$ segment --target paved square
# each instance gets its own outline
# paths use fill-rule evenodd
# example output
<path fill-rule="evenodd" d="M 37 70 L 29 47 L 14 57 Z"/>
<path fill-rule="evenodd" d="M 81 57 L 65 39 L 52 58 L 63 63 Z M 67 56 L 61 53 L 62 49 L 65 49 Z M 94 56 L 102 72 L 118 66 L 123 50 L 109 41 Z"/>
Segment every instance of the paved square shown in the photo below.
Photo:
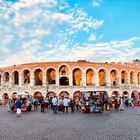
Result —
<path fill-rule="evenodd" d="M 134 108 L 126 108 L 125 111 L 119 112 L 111 111 L 113 112 L 106 112 L 102 114 L 94 113 L 89 114 L 85 114 L 81 112 L 78 112 L 66 114 L 56 114 L 54 115 L 51 110 L 48 110 L 44 113 L 40 113 L 40 111 L 36 112 L 24 113 L 22 113 L 21 117 L 17 118 L 15 113 L 11 113 L 7 112 L 7 108 L 5 107 L 0 107 L 0 140 L 140 140 L 140 108 L 138 107 Z"/>

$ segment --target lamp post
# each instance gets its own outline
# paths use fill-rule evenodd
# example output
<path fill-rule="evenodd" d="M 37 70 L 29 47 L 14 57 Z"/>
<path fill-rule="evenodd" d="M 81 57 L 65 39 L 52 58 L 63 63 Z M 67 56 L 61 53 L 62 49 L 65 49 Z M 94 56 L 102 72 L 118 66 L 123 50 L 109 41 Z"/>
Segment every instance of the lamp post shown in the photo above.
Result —
<path fill-rule="evenodd" d="M 48 93 L 49 88 L 48 81 L 46 84 L 46 98 Z"/>

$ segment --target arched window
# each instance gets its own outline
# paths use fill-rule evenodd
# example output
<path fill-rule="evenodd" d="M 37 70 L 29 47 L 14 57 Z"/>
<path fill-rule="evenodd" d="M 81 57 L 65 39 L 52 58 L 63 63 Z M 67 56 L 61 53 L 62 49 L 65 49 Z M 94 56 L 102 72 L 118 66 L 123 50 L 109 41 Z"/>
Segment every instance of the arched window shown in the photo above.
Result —
<path fill-rule="evenodd" d="M 23 83 L 25 84 L 29 84 L 30 82 L 30 74 L 29 70 L 24 70 L 23 75 Z"/>
<path fill-rule="evenodd" d="M 89 86 L 90 86 L 94 84 L 94 80 L 93 82 L 94 78 L 93 80 L 94 73 L 92 69 L 88 69 L 86 72 L 86 85 Z"/>
<path fill-rule="evenodd" d="M 52 68 L 51 68 L 47 70 L 47 80 L 48 84 L 55 84 L 56 82 L 56 73 L 54 69 Z"/>
<path fill-rule="evenodd" d="M 125 82 L 125 85 L 128 81 L 128 76 L 126 71 L 124 69 L 121 73 L 121 83 L 124 84 Z"/>
<path fill-rule="evenodd" d="M 35 72 L 35 85 L 42 85 L 43 75 L 43 73 L 41 69 L 36 69 Z"/>
<path fill-rule="evenodd" d="M 130 74 L 130 84 L 134 84 L 135 80 L 135 76 L 133 71 L 131 71 Z"/>
<path fill-rule="evenodd" d="M 73 70 L 73 85 L 78 86 L 82 85 L 81 84 L 81 79 L 82 81 L 81 74 L 81 70 L 78 68 L 77 68 Z"/>
<path fill-rule="evenodd" d="M 4 81 L 5 83 L 9 82 L 9 73 L 7 71 L 4 75 Z"/>
<path fill-rule="evenodd" d="M 99 70 L 98 77 L 99 75 L 99 85 L 102 86 L 106 86 L 106 74 L 104 69 L 100 69 L 102 70 Z"/>
<path fill-rule="evenodd" d="M 140 84 L 140 72 L 138 72 L 137 77 L 137 83 Z"/>
<path fill-rule="evenodd" d="M 19 85 L 19 75 L 18 71 L 14 71 L 13 74 L 13 79 L 14 83 L 13 81 L 14 85 Z"/>
<path fill-rule="evenodd" d="M 61 77 L 59 81 L 60 85 L 69 85 L 69 80 L 66 76 L 62 76 L 64 77 Z"/>
<path fill-rule="evenodd" d="M 110 75 L 111 81 L 111 85 L 116 86 L 117 84 L 117 71 L 115 70 L 111 70 Z"/>

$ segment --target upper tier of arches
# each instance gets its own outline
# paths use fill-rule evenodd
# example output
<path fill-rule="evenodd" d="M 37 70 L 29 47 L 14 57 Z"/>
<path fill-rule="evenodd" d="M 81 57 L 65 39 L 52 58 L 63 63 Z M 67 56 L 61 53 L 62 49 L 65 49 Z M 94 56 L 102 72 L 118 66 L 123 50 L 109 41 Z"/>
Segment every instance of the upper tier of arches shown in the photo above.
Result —
<path fill-rule="evenodd" d="M 69 86 L 109 86 L 130 85 L 140 85 L 140 68 L 127 67 L 122 65 L 123 66 L 118 67 L 118 65 L 110 65 L 106 64 L 102 65 L 103 64 L 97 65 L 85 63 L 78 63 L 78 62 L 73 64 L 73 63 L 69 64 L 65 63 L 60 63 L 56 65 L 51 65 L 51 64 L 48 66 L 44 64 L 45 65 L 39 65 L 39 64 L 35 66 L 27 65 L 21 67 L 17 67 L 12 69 L 6 68 L 8 69 L 1 69 L 0 78 L 0 85 L 1 87 L 5 86 L 16 85 L 22 86 L 23 85 L 30 85 L 32 86 L 37 85 L 35 86 L 42 85 L 46 85 Z"/>

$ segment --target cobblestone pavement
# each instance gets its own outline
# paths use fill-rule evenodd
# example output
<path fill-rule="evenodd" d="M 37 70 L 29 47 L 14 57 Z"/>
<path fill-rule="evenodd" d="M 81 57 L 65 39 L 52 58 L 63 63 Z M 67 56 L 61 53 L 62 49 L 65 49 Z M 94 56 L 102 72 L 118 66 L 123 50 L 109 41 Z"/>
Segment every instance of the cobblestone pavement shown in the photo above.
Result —
<path fill-rule="evenodd" d="M 26 113 L 22 113 L 21 117 L 16 117 L 16 114 L 7 112 L 7 108 L 5 107 L 0 107 L 0 140 L 140 140 L 140 107 L 132 108 L 126 108 L 125 111 L 117 112 L 113 111 L 109 113 L 110 112 L 105 112 L 101 114 L 95 113 L 87 114 L 81 113 L 83 112 L 78 112 L 66 114 L 53 114 L 51 110 L 48 110 L 44 113 L 39 112 L 41 111 Z"/>

